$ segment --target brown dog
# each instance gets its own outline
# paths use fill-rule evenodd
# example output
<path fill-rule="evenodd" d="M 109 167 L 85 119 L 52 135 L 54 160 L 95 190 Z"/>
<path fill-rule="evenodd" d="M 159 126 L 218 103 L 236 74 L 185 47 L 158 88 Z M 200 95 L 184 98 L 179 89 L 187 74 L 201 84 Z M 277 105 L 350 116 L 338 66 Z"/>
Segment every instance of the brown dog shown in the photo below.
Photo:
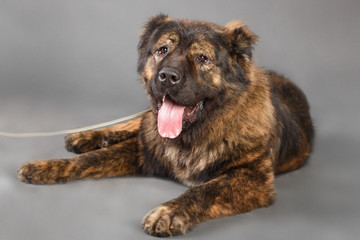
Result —
<path fill-rule="evenodd" d="M 256 208 L 268 206 L 274 201 L 275 192 L 274 178 L 276 174 L 295 170 L 304 164 L 311 150 L 313 131 L 308 104 L 304 95 L 296 86 L 284 77 L 257 67 L 252 59 L 252 49 L 258 38 L 243 23 L 235 21 L 228 24 L 224 27 L 205 22 L 171 18 L 163 15 L 158 15 L 148 21 L 141 36 L 138 47 L 139 55 L 138 70 L 149 96 L 152 110 L 137 119 L 100 130 L 88 131 L 69 135 L 66 139 L 66 146 L 69 151 L 84 153 L 73 158 L 30 162 L 21 167 L 18 172 L 19 180 L 33 184 L 61 183 L 76 179 L 110 177 L 133 174 L 152 176 L 167 177 L 192 187 L 177 198 L 162 204 L 147 214 L 144 218 L 142 224 L 147 233 L 157 236 L 171 236 L 185 233 L 198 223 L 214 218 L 246 212 Z"/>

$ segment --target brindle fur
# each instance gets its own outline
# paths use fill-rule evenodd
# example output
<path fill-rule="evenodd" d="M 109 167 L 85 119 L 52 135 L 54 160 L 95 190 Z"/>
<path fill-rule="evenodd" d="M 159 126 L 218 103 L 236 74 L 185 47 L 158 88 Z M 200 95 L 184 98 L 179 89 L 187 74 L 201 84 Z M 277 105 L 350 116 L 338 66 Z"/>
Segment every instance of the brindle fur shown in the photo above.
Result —
<path fill-rule="evenodd" d="M 181 19 L 176 20 L 163 15 L 159 15 L 150 19 L 145 26 L 138 45 L 139 55 L 138 69 L 150 98 L 152 111 L 134 120 L 103 129 L 72 134 L 66 137 L 66 149 L 81 154 L 73 158 L 31 162 L 24 165 L 18 170 L 18 176 L 21 181 L 34 184 L 61 183 L 76 179 L 89 178 L 112 177 L 133 174 L 171 178 L 192 187 L 179 197 L 164 203 L 147 214 L 144 218 L 142 224 L 146 232 L 155 236 L 172 236 L 186 233 L 198 223 L 211 219 L 246 212 L 256 208 L 268 206 L 273 203 L 275 195 L 274 178 L 276 174 L 295 170 L 304 164 L 311 150 L 313 131 L 308 104 L 302 91 L 284 77 L 256 66 L 252 59 L 252 49 L 257 38 L 242 22 L 232 22 L 223 27 L 211 23 Z M 178 103 L 187 106 L 193 106 L 203 99 L 203 109 L 199 112 L 196 121 L 185 123 L 182 133 L 175 139 L 164 139 L 157 133 L 157 106 L 159 99 L 166 92 Z M 177 69 L 181 76 L 181 84 L 161 84 L 157 79 L 159 70 L 165 68 Z M 196 59 L 201 54 L 207 55 L 211 61 L 207 64 L 198 63 Z M 164 45 L 169 48 L 165 56 L 155 54 L 156 50 Z"/>

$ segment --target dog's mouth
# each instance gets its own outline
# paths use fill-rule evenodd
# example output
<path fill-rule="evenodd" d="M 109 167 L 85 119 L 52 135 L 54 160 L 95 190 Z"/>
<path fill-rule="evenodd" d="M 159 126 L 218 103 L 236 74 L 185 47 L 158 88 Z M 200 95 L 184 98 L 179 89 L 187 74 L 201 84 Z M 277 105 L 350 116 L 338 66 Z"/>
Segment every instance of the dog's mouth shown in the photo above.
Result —
<path fill-rule="evenodd" d="M 164 95 L 163 99 L 158 104 L 158 117 L 157 121 L 158 129 L 159 134 L 163 137 L 173 139 L 179 136 L 183 128 L 183 122 L 188 122 L 192 123 L 195 122 L 201 109 L 203 108 L 203 101 L 198 102 L 195 106 L 184 106 L 178 104 L 167 95 Z"/>

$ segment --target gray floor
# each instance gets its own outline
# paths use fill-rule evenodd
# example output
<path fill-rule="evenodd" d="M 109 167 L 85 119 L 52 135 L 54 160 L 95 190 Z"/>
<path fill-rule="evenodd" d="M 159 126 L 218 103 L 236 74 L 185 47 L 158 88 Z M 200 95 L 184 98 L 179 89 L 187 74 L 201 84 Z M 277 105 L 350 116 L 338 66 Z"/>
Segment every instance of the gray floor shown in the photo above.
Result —
<path fill-rule="evenodd" d="M 223 24 L 234 19 L 242 19 L 262 38 L 256 49 L 255 59 L 262 65 L 284 74 L 297 83 L 306 93 L 310 102 L 317 131 L 316 145 L 308 165 L 303 169 L 277 178 L 277 201 L 273 206 L 241 215 L 216 220 L 200 225 L 182 239 L 357 239 L 360 234 L 360 173 L 360 126 L 359 96 L 360 56 L 360 2 L 356 0 L 334 0 L 220 1 L 118 1 L 72 0 L 56 1 L 44 0 L 34 1 L 0 0 L 0 131 L 22 132 L 33 131 L 49 131 L 79 127 L 110 120 L 143 110 L 148 106 L 136 70 L 137 54 L 136 50 L 137 38 L 142 24 L 149 16 L 163 12 L 175 17 L 196 18 Z M 141 217 L 158 204 L 177 196 L 186 190 L 184 186 L 168 181 L 151 178 L 125 178 L 79 181 L 63 185 L 36 186 L 20 183 L 16 178 L 16 169 L 23 163 L 30 160 L 73 156 L 63 148 L 63 136 L 45 138 L 15 139 L 0 137 L 0 240 L 37 239 L 151 239 L 140 228 Z"/>

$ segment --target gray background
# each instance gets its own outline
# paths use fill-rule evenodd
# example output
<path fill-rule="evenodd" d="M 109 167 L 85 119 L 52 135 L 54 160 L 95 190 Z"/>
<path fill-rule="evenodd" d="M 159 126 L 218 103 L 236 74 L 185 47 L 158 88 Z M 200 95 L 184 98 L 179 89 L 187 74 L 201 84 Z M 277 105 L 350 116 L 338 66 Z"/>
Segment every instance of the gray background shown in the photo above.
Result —
<path fill-rule="evenodd" d="M 317 131 L 315 148 L 308 165 L 301 170 L 276 178 L 277 202 L 269 208 L 256 210 L 246 214 L 215 220 L 200 225 L 182 239 L 357 239 L 360 234 L 360 173 L 359 151 L 360 145 L 359 81 L 360 67 L 360 2 L 356 0 L 296 0 L 256 1 L 251 0 L 215 1 L 156 1 L 64 0 L 60 1 L 42 0 L 31 1 L 9 0 L 0 0 L 0 131 L 20 132 L 39 131 L 49 131 L 79 127 L 110 120 L 146 109 L 147 101 L 136 71 L 137 54 L 136 50 L 137 38 L 143 22 L 152 15 L 162 12 L 174 17 L 195 18 L 223 24 L 234 19 L 240 19 L 247 23 L 261 38 L 255 53 L 256 61 L 263 66 L 277 71 L 289 77 L 301 87 L 309 98 Z M 45 138 L 15 139 L 0 137 L 0 240 L 37 239 L 152 239 L 142 231 L 140 224 L 143 215 L 160 203 L 175 197 L 185 191 L 186 187 L 169 181 L 152 178 L 131 177 L 110 179 L 78 181 L 63 185 L 37 186 L 20 183 L 16 178 L 16 170 L 23 162 L 31 160 L 74 156 L 63 148 L 63 136 Z"/>

